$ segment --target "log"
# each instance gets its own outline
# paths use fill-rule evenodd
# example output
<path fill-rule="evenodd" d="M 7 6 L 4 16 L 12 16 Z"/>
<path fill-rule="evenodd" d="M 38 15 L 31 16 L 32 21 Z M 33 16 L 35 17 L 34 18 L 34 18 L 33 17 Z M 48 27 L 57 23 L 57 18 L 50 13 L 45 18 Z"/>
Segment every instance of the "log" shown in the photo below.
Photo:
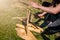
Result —
<path fill-rule="evenodd" d="M 28 30 L 39 33 L 42 33 L 44 30 L 42 28 L 38 27 L 38 29 L 33 25 L 32 24 L 28 24 Z M 25 29 L 25 26 L 20 24 L 16 24 L 16 27 L 19 28 Z"/>
<path fill-rule="evenodd" d="M 17 35 L 20 37 L 25 40 L 37 40 L 36 37 L 32 34 L 33 33 L 28 30 L 28 32 L 26 36 L 26 31 L 24 29 L 20 28 L 16 28 Z"/>

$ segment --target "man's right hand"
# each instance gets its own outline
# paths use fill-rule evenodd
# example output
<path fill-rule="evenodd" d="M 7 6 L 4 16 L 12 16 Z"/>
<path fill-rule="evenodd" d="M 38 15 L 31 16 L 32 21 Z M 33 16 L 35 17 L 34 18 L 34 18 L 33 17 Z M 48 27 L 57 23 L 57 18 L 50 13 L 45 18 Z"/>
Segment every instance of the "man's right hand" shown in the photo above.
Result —
<path fill-rule="evenodd" d="M 44 18 L 44 15 L 42 14 L 37 15 L 41 18 Z"/>
<path fill-rule="evenodd" d="M 31 6 L 35 8 L 39 8 L 40 4 L 39 6 L 38 4 L 34 2 L 30 2 L 30 6 Z"/>

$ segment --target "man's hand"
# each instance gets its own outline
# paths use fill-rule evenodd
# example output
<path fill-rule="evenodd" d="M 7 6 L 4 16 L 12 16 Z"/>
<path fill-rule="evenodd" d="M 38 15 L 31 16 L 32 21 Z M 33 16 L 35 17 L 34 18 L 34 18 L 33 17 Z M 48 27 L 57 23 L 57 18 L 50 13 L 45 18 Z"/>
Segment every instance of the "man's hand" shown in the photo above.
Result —
<path fill-rule="evenodd" d="M 38 15 L 39 16 L 43 16 L 48 13 L 46 12 L 44 12 Z"/>
<path fill-rule="evenodd" d="M 41 17 L 45 16 L 42 14 L 37 15 L 40 17 Z"/>
<path fill-rule="evenodd" d="M 38 4 L 34 2 L 30 2 L 30 5 L 35 8 L 39 8 L 39 5 Z"/>
<path fill-rule="evenodd" d="M 44 15 L 42 14 L 37 15 L 41 18 L 44 18 Z"/>
<path fill-rule="evenodd" d="M 44 15 L 48 12 L 44 12 L 38 15 L 40 18 L 44 18 Z"/>

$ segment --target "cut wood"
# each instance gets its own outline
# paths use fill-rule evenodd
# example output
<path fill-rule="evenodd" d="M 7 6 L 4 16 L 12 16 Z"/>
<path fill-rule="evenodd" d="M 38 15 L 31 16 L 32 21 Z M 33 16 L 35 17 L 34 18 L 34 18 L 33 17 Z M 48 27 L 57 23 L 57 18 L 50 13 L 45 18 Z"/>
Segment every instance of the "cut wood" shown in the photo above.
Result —
<path fill-rule="evenodd" d="M 17 34 L 18 36 L 25 40 L 37 40 L 36 37 L 32 34 L 33 33 L 28 30 L 28 32 L 26 36 L 26 31 L 24 29 L 20 28 L 16 28 Z"/>
<path fill-rule="evenodd" d="M 42 28 L 38 27 L 38 30 L 33 24 L 33 28 L 32 25 L 29 24 L 28 30 L 35 32 L 40 33 L 44 31 Z M 16 27 L 19 28 L 25 29 L 25 26 L 20 24 L 16 24 Z"/>

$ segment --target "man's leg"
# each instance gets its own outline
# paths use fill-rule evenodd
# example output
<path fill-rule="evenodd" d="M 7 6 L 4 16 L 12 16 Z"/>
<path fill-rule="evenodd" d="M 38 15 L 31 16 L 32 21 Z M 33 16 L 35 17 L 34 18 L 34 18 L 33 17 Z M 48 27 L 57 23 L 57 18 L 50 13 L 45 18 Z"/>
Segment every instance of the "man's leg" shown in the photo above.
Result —
<path fill-rule="evenodd" d="M 57 20 L 52 23 L 53 24 L 48 25 L 48 26 L 47 30 L 46 28 L 44 32 L 48 34 L 52 34 L 56 33 L 60 31 L 60 19 L 57 19 Z"/>

